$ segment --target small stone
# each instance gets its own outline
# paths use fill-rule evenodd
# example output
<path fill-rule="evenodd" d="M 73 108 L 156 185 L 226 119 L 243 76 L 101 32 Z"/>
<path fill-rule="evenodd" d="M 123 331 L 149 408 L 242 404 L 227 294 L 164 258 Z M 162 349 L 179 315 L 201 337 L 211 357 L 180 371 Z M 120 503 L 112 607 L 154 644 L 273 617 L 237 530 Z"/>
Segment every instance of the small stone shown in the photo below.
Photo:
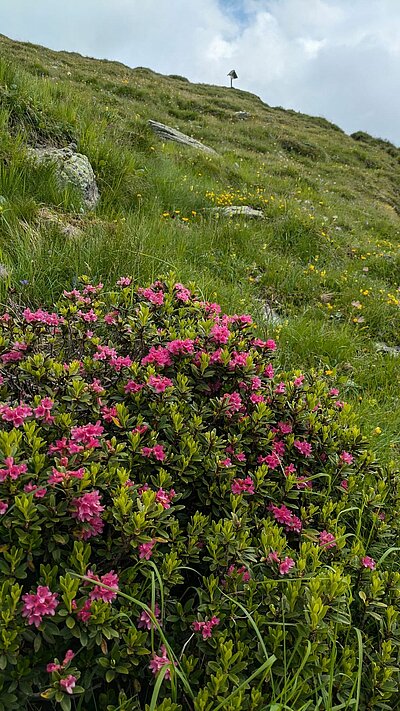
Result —
<path fill-rule="evenodd" d="M 216 151 L 209 147 L 179 131 L 161 123 L 149 119 L 148 123 L 155 134 L 162 140 L 176 142 L 202 151 L 210 154 L 217 155 Z"/>
<path fill-rule="evenodd" d="M 240 120 L 246 120 L 250 118 L 251 118 L 251 114 L 245 111 L 236 111 L 234 114 L 235 117 Z"/>
<path fill-rule="evenodd" d="M 230 205 L 232 206 L 217 207 L 209 209 L 211 213 L 217 215 L 221 215 L 225 217 L 246 217 L 252 219 L 265 219 L 264 213 L 260 210 L 249 207 L 251 206 L 239 205 L 240 206 Z"/>

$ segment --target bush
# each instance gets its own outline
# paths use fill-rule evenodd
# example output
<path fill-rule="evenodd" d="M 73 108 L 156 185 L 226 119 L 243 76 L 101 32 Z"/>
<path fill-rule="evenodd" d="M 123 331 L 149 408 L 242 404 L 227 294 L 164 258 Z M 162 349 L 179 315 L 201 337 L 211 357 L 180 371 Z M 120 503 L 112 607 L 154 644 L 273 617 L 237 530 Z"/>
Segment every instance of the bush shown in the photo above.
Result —
<path fill-rule="evenodd" d="M 169 278 L 135 291 L 129 278 L 121 278 L 112 294 L 88 283 L 65 294 L 54 312 L 11 309 L 0 317 L 2 377 L 0 414 L 5 428 L 0 433 L 1 590 L 0 709 L 70 709 L 194 711 L 331 708 L 391 709 L 399 690 L 398 662 L 400 577 L 396 555 L 398 488 L 394 474 L 379 473 L 349 407 L 320 373 L 277 373 L 272 363 L 275 341 L 256 338 L 250 316 L 222 316 L 217 305 L 200 301 L 196 294 Z"/>

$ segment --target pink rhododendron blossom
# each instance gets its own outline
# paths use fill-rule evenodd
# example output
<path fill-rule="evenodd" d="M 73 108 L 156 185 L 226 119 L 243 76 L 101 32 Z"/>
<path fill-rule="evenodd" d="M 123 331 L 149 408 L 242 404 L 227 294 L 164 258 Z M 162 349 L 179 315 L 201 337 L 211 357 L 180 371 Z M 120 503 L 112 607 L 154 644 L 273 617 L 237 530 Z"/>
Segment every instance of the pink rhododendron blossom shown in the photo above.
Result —
<path fill-rule="evenodd" d="M 167 651 L 165 645 L 161 645 L 161 656 L 157 655 L 153 652 L 153 657 L 149 664 L 149 667 L 155 676 L 165 665 L 172 665 L 171 661 L 167 655 Z M 168 669 L 165 674 L 165 679 L 168 680 L 171 678 L 171 671 L 172 670 Z M 174 662 L 175 667 L 178 662 Z"/>
<path fill-rule="evenodd" d="M 332 397 L 337 397 L 339 394 L 339 390 L 335 388 L 331 388 L 329 392 L 329 395 Z"/>
<path fill-rule="evenodd" d="M 299 533 L 302 528 L 302 524 L 300 519 L 296 516 L 283 504 L 280 508 L 272 503 L 269 508 L 273 514 L 275 520 L 284 525 L 287 531 L 293 531 Z"/>
<path fill-rule="evenodd" d="M 218 462 L 219 466 L 227 468 L 228 467 L 232 466 L 232 462 L 230 458 L 229 457 L 222 460 L 221 460 Z"/>
<path fill-rule="evenodd" d="M 194 341 L 191 339 L 180 340 L 182 339 L 176 339 L 166 344 L 166 348 L 168 352 L 175 356 L 184 355 L 192 355 L 194 352 Z"/>
<path fill-rule="evenodd" d="M 345 479 L 341 481 L 340 485 L 343 489 L 347 490 L 348 488 L 348 480 Z"/>
<path fill-rule="evenodd" d="M 33 493 L 35 498 L 43 498 L 47 492 L 47 488 L 41 488 L 31 482 L 28 482 L 24 487 L 24 491 L 27 493 Z"/>
<path fill-rule="evenodd" d="M 72 694 L 73 690 L 76 684 L 76 678 L 75 676 L 70 674 L 66 678 L 60 679 L 59 683 L 61 688 L 67 692 L 65 693 Z"/>
<path fill-rule="evenodd" d="M 11 422 L 13 426 L 17 428 L 23 425 L 24 422 L 27 417 L 32 416 L 33 412 L 31 407 L 21 404 L 13 408 L 6 405 L 0 405 L 0 413 L 2 420 L 7 422 Z"/>
<path fill-rule="evenodd" d="M 342 451 L 340 455 L 340 459 L 343 463 L 350 464 L 352 463 L 354 459 L 353 455 L 349 453 L 346 451 Z"/>
<path fill-rule="evenodd" d="M 77 617 L 80 621 L 84 622 L 88 622 L 92 614 L 90 610 L 91 608 L 92 600 L 88 599 L 89 600 L 86 600 L 83 606 L 77 613 Z"/>
<path fill-rule="evenodd" d="M 55 313 L 49 313 L 39 308 L 36 312 L 32 312 L 28 307 L 23 312 L 23 317 L 27 323 L 41 323 L 52 326 L 58 326 L 63 320 Z"/>
<path fill-rule="evenodd" d="M 175 492 L 173 488 L 169 492 L 165 491 L 161 488 L 157 491 L 155 499 L 156 499 L 157 504 L 158 503 L 162 504 L 163 508 L 167 510 L 168 509 L 170 508 L 171 502 L 175 495 Z"/>
<path fill-rule="evenodd" d="M 375 570 L 376 566 L 376 561 L 372 558 L 369 556 L 363 556 L 365 557 L 361 558 L 361 563 L 363 567 L 371 569 L 371 570 Z"/>
<path fill-rule="evenodd" d="M 327 549 L 333 548 L 337 545 L 335 536 L 325 530 L 319 534 L 319 545 Z"/>
<path fill-rule="evenodd" d="M 163 376 L 151 375 L 146 383 L 150 386 L 159 394 L 165 391 L 167 387 L 173 387 L 173 382 L 168 378 Z"/>
<path fill-rule="evenodd" d="M 131 277 L 122 277 L 116 282 L 118 286 L 122 286 L 122 287 L 130 285 L 132 281 Z"/>
<path fill-rule="evenodd" d="M 244 493 L 253 494 L 255 493 L 254 487 L 254 483 L 250 476 L 243 479 L 238 478 L 234 479 L 231 485 L 231 490 L 234 495 L 239 495 Z"/>
<path fill-rule="evenodd" d="M 42 399 L 40 403 L 33 411 L 36 419 L 42 419 L 46 423 L 51 425 L 54 421 L 54 417 L 50 413 L 55 403 L 49 398 L 47 397 Z"/>
<path fill-rule="evenodd" d="M 250 354 L 247 352 L 240 352 L 234 351 L 228 365 L 229 369 L 232 370 L 237 369 L 235 368 L 245 367 L 247 363 L 247 359 L 249 358 Z"/>
<path fill-rule="evenodd" d="M 158 444 L 152 447 L 142 447 L 141 452 L 142 456 L 147 457 L 153 457 L 159 461 L 164 461 L 166 457 L 166 454 L 162 445 Z"/>
<path fill-rule="evenodd" d="M 143 357 L 141 360 L 141 365 L 153 364 L 153 363 L 161 367 L 168 366 L 172 364 L 172 359 L 170 354 L 168 350 L 160 346 L 156 347 L 152 346 L 149 351 L 148 355 Z"/>
<path fill-rule="evenodd" d="M 228 342 L 230 334 L 230 330 L 227 326 L 216 323 L 211 329 L 210 333 L 212 340 L 216 343 L 220 345 L 224 345 Z"/>
<path fill-rule="evenodd" d="M 293 383 L 294 387 L 299 387 L 303 384 L 305 375 L 302 375 L 296 378 L 295 379 Z"/>
<path fill-rule="evenodd" d="M 9 506 L 9 504 L 8 503 L 4 501 L 0 501 L 0 515 L 1 515 L 5 514 Z"/>
<path fill-rule="evenodd" d="M 278 424 L 279 430 L 280 430 L 282 434 L 288 434 L 292 432 L 292 428 L 293 429 L 291 424 L 286 422 L 279 422 Z"/>
<path fill-rule="evenodd" d="M 49 673 L 57 672 L 57 671 L 61 670 L 61 665 L 58 663 L 48 663 L 46 667 L 46 671 Z"/>
<path fill-rule="evenodd" d="M 232 415 L 236 412 L 240 411 L 243 405 L 239 392 L 234 392 L 230 394 L 224 394 L 223 399 L 227 405 L 227 414 Z"/>
<path fill-rule="evenodd" d="M 151 288 L 142 288 L 140 287 L 137 292 L 153 304 L 156 305 L 162 305 L 164 302 L 164 295 L 162 291 L 155 291 Z"/>
<path fill-rule="evenodd" d="M 57 602 L 58 593 L 52 593 L 47 586 L 38 586 L 36 593 L 28 593 L 23 595 L 22 598 L 24 602 L 22 613 L 22 617 L 27 617 L 28 623 L 39 627 L 42 621 L 42 618 L 47 615 L 51 616 L 55 616 L 55 611 L 59 603 Z"/>
<path fill-rule="evenodd" d="M 286 393 L 286 387 L 285 383 L 281 381 L 277 386 L 275 389 L 275 393 L 278 394 L 282 394 Z"/>
<path fill-rule="evenodd" d="M 143 610 L 139 618 L 137 627 L 149 630 L 155 627 L 155 624 L 152 619 L 150 615 L 147 611 Z M 161 626 L 160 615 L 160 609 L 156 601 L 155 603 L 153 613 L 153 614 L 156 619 L 158 624 Z"/>
<path fill-rule="evenodd" d="M 70 649 L 65 653 L 65 656 L 62 665 L 64 667 L 75 657 L 75 653 Z"/>
<path fill-rule="evenodd" d="M 17 464 L 14 463 L 14 457 L 6 457 L 4 461 L 5 468 L 0 470 L 0 482 L 4 482 L 8 477 L 13 480 L 16 480 L 18 477 L 27 472 L 27 466 L 25 463 Z"/>
<path fill-rule="evenodd" d="M 296 440 L 294 442 L 294 447 L 302 454 L 307 457 L 311 456 L 312 450 L 312 446 L 309 442 Z"/>
<path fill-rule="evenodd" d="M 264 374 L 267 378 L 272 379 L 274 378 L 274 369 L 272 365 L 273 364 L 268 364 L 264 370 Z"/>
<path fill-rule="evenodd" d="M 175 295 L 177 299 L 185 303 L 189 301 L 191 297 L 191 293 L 189 289 L 188 289 L 183 285 L 179 283 L 178 283 L 173 286 L 176 292 L 176 294 Z"/>
<path fill-rule="evenodd" d="M 139 392 L 144 388 L 144 384 L 139 384 L 132 380 L 129 380 L 124 387 L 125 392 L 128 393 L 135 393 Z"/>
<path fill-rule="evenodd" d="M 89 522 L 95 517 L 99 516 L 105 507 L 100 504 L 101 498 L 98 490 L 94 490 L 72 500 L 72 505 L 76 508 L 72 515 L 80 521 L 83 522 L 87 521 Z"/>
<path fill-rule="evenodd" d="M 272 551 L 268 554 L 267 559 L 267 561 L 270 563 L 280 563 L 280 559 L 278 554 L 277 551 Z"/>
<path fill-rule="evenodd" d="M 138 548 L 139 548 L 139 558 L 149 560 L 152 555 L 153 549 L 156 543 L 155 539 L 151 540 L 151 541 L 140 544 Z"/>
<path fill-rule="evenodd" d="M 291 558 L 289 557 L 285 557 L 285 558 L 279 565 L 279 572 L 282 576 L 283 575 L 287 574 L 295 565 L 295 561 Z"/>
<path fill-rule="evenodd" d="M 208 621 L 195 621 L 191 624 L 194 631 L 200 631 L 204 640 L 212 636 L 212 631 L 213 627 L 219 625 L 220 619 L 214 616 Z"/>
<path fill-rule="evenodd" d="M 95 585 L 88 595 L 91 600 L 102 600 L 108 603 L 116 599 L 119 588 L 118 583 L 118 576 L 113 570 L 99 577 L 89 570 L 85 576 L 88 577 L 109 587 L 111 590 L 105 588 L 100 585 Z"/>
<path fill-rule="evenodd" d="M 231 565 L 228 569 L 227 573 L 227 577 L 232 577 L 233 575 L 237 575 L 242 577 L 243 582 L 247 582 L 249 581 L 251 577 L 250 573 L 245 566 L 242 566 L 237 568 L 233 565 Z"/>

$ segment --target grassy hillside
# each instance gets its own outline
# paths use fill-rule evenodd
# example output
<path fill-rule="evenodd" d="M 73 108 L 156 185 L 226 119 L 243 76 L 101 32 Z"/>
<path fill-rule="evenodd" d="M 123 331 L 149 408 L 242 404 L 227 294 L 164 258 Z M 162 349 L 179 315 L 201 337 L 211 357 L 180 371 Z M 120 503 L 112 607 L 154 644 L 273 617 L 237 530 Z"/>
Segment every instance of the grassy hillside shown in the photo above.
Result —
<path fill-rule="evenodd" d="M 399 397 L 400 359 L 379 350 L 376 344 L 399 345 L 400 309 L 400 148 L 362 133 L 350 137 L 327 120 L 267 106 L 255 95 L 236 89 L 192 84 L 182 77 L 165 77 L 143 68 L 130 69 L 116 62 L 101 61 L 0 38 L 0 263 L 0 294 L 3 303 L 51 303 L 64 288 L 71 288 L 81 273 L 107 284 L 122 274 L 131 274 L 139 284 L 172 270 L 180 282 L 195 281 L 205 297 L 217 300 L 230 312 L 249 311 L 258 319 L 260 331 L 280 338 L 282 365 L 296 367 L 321 366 L 339 380 L 346 399 L 356 402 L 365 428 L 382 458 L 398 458 L 400 407 Z M 26 159 L 27 145 L 65 146 L 72 142 L 91 159 L 102 198 L 95 212 L 81 213 L 76 194 L 58 189 L 51 172 L 31 166 Z M 215 157 L 170 143 L 162 144 L 147 126 L 148 119 L 159 120 L 200 140 L 218 151 Z M 243 203 L 264 210 L 265 221 L 216 218 L 208 211 L 212 206 Z M 252 116 L 244 122 L 235 118 L 236 111 L 246 111 Z M 265 316 L 272 308 L 277 318 L 269 324 Z"/>

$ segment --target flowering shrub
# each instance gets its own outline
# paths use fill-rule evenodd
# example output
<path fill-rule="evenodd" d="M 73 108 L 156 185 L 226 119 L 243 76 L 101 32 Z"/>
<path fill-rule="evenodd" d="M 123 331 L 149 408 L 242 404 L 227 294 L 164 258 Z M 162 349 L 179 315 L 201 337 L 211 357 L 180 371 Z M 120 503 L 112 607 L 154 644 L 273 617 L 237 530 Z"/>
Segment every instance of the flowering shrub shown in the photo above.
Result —
<path fill-rule="evenodd" d="M 162 711 L 236 709 L 322 708 L 359 699 L 360 709 L 392 709 L 398 694 L 400 572 L 396 557 L 398 483 L 394 473 L 378 471 L 349 407 L 318 373 L 282 373 L 274 363 L 276 343 L 256 337 L 250 316 L 224 316 L 216 304 L 201 301 L 197 295 L 169 278 L 137 291 L 124 276 L 111 294 L 84 281 L 80 290 L 67 291 L 54 311 L 6 311 L 0 318 L 1 375 L 0 490 L 1 559 L 0 709 L 74 708 L 133 711 L 149 709 L 154 688 Z M 160 689 L 153 685 L 162 674 Z"/>

